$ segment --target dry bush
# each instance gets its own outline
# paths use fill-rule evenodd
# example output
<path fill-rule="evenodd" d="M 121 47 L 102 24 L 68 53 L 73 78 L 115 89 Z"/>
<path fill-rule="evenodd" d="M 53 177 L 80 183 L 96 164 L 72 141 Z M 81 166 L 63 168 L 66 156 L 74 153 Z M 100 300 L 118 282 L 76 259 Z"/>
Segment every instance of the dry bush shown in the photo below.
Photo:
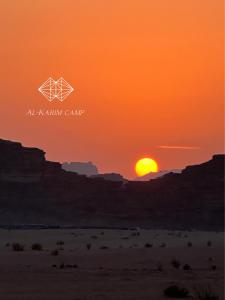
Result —
<path fill-rule="evenodd" d="M 15 251 L 24 251 L 24 245 L 23 245 L 19 243 L 13 243 L 12 246 L 12 250 Z"/>
<path fill-rule="evenodd" d="M 42 251 L 43 249 L 42 245 L 39 243 L 34 243 L 33 245 L 32 243 L 31 249 L 34 250 L 38 251 Z"/>
<path fill-rule="evenodd" d="M 207 242 L 207 246 L 210 247 L 212 246 L 212 242 L 210 240 Z"/>
<path fill-rule="evenodd" d="M 195 287 L 194 291 L 197 299 L 202 300 L 219 300 L 219 298 L 211 288 L 212 287 L 208 286 L 206 287 Z"/>
<path fill-rule="evenodd" d="M 166 297 L 173 298 L 187 298 L 191 295 L 189 295 L 189 291 L 185 288 L 181 288 L 175 285 L 171 285 L 173 286 L 170 286 L 164 290 L 164 294 Z"/>
<path fill-rule="evenodd" d="M 87 251 L 88 250 L 90 250 L 92 245 L 90 244 L 92 243 L 90 243 L 86 244 Z"/>
<path fill-rule="evenodd" d="M 59 251 L 56 249 L 52 251 L 51 254 L 53 256 L 58 256 L 59 255 Z"/>
<path fill-rule="evenodd" d="M 180 261 L 179 261 L 176 259 L 172 259 L 171 264 L 174 268 L 179 269 L 181 264 Z"/>
<path fill-rule="evenodd" d="M 56 246 L 57 245 L 61 246 L 65 244 L 65 242 L 61 240 L 60 240 L 56 242 Z"/>

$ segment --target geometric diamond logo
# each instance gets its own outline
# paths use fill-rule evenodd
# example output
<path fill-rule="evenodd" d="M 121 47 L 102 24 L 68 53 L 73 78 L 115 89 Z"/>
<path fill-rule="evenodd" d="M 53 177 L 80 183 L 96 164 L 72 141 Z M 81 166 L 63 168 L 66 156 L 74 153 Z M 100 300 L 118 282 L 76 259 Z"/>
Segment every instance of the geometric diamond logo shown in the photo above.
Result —
<path fill-rule="evenodd" d="M 45 98 L 51 102 L 52 101 L 56 98 L 62 102 L 63 101 L 68 97 L 70 93 L 72 93 L 74 89 L 73 88 L 69 83 L 65 81 L 62 77 L 57 80 L 53 80 L 51 77 L 41 85 L 38 90 Z"/>

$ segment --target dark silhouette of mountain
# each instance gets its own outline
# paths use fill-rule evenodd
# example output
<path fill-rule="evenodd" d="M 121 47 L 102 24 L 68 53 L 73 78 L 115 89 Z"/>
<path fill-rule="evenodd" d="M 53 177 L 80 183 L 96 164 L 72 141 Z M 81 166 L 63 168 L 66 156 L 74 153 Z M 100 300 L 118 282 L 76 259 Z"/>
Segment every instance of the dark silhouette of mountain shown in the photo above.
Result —
<path fill-rule="evenodd" d="M 99 174 L 98 173 L 98 170 L 96 166 L 91 162 L 64 162 L 62 165 L 62 167 L 64 170 L 74 172 L 78 174 L 90 176 Z"/>
<path fill-rule="evenodd" d="M 0 224 L 49 224 L 53 225 L 60 224 L 71 224 L 78 226 L 136 227 L 190 229 L 190 228 L 210 230 L 223 230 L 224 220 L 224 155 L 214 155 L 210 161 L 197 165 L 187 167 L 180 174 L 172 173 L 167 174 L 162 177 L 148 181 L 127 181 L 129 182 L 103 180 L 99 178 L 92 178 L 63 170 L 60 163 L 46 161 L 42 150 L 35 148 L 27 148 L 18 143 L 0 140 Z"/>
<path fill-rule="evenodd" d="M 152 172 L 140 177 L 137 177 L 133 180 L 136 181 L 149 181 L 149 180 L 158 178 L 163 176 L 167 174 L 172 172 L 173 173 L 180 173 L 183 171 L 179 169 L 175 169 L 173 170 L 164 170 L 157 172 Z"/>
<path fill-rule="evenodd" d="M 100 174 L 91 176 L 93 178 L 102 178 L 106 180 L 113 181 L 125 182 L 127 181 L 121 174 L 115 173 L 102 173 L 104 174 Z"/>

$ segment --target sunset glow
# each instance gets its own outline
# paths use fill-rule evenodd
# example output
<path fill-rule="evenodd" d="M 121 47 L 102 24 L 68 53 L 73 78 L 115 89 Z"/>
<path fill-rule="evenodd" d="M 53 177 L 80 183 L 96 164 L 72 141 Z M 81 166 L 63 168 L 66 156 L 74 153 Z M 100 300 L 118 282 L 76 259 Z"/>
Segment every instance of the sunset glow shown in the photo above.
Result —
<path fill-rule="evenodd" d="M 151 172 L 157 172 L 158 170 L 158 165 L 156 161 L 150 158 L 145 158 L 138 160 L 135 166 L 135 169 L 136 173 L 139 177 L 142 176 L 143 176 Z"/>
<path fill-rule="evenodd" d="M 102 173 L 110 173 L 113 169 L 128 179 L 135 178 L 134 159 L 148 152 L 160 162 L 160 170 L 181 169 L 186 166 L 210 159 L 213 153 L 223 153 L 224 119 L 224 80 L 223 76 L 224 38 L 223 1 L 189 0 L 158 1 L 142 0 L 66 0 L 62 2 L 58 0 L 18 1 L 10 1 L 2 0 L 1 5 L 1 46 L 0 50 L 1 68 L 1 138 L 20 141 L 26 146 L 44 148 L 48 160 L 57 161 L 92 161 Z M 50 77 L 56 81 L 62 77 L 69 83 L 74 90 L 64 102 L 56 98 L 49 102 L 38 89 Z M 73 115 L 71 111 L 81 111 L 85 113 Z"/>

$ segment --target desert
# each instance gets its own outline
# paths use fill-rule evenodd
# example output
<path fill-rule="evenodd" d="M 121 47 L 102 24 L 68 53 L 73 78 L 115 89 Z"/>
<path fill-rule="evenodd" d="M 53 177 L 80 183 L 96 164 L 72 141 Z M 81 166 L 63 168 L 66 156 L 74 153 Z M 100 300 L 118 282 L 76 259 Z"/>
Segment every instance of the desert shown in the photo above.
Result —
<path fill-rule="evenodd" d="M 210 290 L 212 294 L 219 298 L 203 298 L 207 299 L 223 299 L 223 283 L 224 279 L 223 254 L 223 232 L 177 231 L 134 229 L 110 229 L 98 228 L 94 229 L 88 228 L 82 229 L 70 228 L 68 229 L 39 229 L 33 230 L 0 229 L 1 240 L 0 254 L 0 280 L 1 284 L 0 293 L 0 298 L 6 300 L 37 300 L 41 299 L 56 300 L 146 300 L 160 300 L 167 299 L 164 294 L 165 289 L 174 285 L 187 289 L 192 299 L 204 299 L 197 296 L 196 290 L 204 292 Z"/>

